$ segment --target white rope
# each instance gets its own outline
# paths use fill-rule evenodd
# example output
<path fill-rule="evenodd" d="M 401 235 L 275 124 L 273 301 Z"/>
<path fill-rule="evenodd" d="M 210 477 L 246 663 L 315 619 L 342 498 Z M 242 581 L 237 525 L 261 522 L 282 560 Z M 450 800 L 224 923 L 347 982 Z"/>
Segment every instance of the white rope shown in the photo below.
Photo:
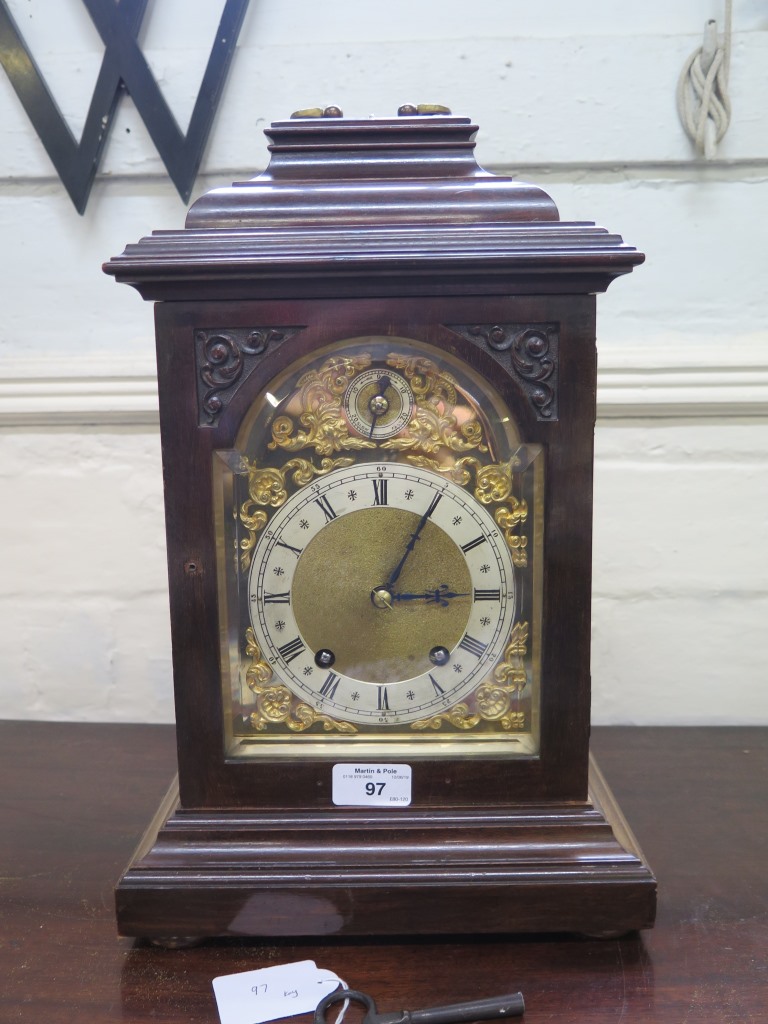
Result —
<path fill-rule="evenodd" d="M 350 1001 L 347 997 L 344 1001 L 340 1011 L 337 1016 L 334 1024 L 343 1024 L 346 1013 L 350 1005 Z M 347 983 L 343 979 L 339 979 L 340 987 L 343 989 L 348 989 L 349 987 Z"/>
<path fill-rule="evenodd" d="M 715 20 L 708 21 L 705 26 L 703 45 L 690 56 L 682 70 L 678 83 L 677 94 L 678 111 L 683 127 L 695 146 L 698 153 L 709 160 L 715 155 L 717 146 L 728 129 L 731 113 L 731 106 L 728 89 L 731 49 L 732 0 L 725 0 L 725 28 L 722 41 L 718 39 L 717 24 Z"/>

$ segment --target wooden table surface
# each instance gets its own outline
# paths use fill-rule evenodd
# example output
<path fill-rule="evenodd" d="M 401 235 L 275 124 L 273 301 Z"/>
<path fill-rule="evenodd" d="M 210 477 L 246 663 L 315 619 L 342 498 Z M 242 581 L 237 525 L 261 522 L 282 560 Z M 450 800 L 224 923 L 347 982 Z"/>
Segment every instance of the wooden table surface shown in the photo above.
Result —
<path fill-rule="evenodd" d="M 655 930 L 617 940 L 591 940 L 573 936 L 449 937 L 434 939 L 254 942 L 224 939 L 181 952 L 160 950 L 116 936 L 111 889 L 175 772 L 175 752 L 171 727 L 2 722 L 0 730 L 0 1021 L 57 1024 L 144 1022 L 218 1022 L 211 982 L 215 976 L 309 958 L 374 996 L 383 1012 L 523 990 L 526 1001 L 525 1024 L 549 1021 L 743 1024 L 768 1021 L 768 728 L 596 728 L 592 748 L 659 879 L 659 913 Z M 350 1011 L 346 1021 L 357 1024 L 361 1018 Z"/>

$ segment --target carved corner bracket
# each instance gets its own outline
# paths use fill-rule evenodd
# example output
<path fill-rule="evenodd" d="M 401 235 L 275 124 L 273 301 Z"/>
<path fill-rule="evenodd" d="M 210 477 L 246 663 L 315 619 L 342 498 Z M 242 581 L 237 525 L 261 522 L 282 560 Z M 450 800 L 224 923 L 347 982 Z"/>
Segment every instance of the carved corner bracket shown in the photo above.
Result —
<path fill-rule="evenodd" d="M 514 374 L 539 420 L 556 421 L 558 417 L 558 371 L 559 339 L 557 325 L 552 323 L 498 324 L 483 325 L 475 324 L 455 326 L 447 325 L 450 330 L 475 343 L 484 343 L 491 349 L 493 356 Z M 503 353 L 509 353 L 509 362 L 503 358 Z"/>
<path fill-rule="evenodd" d="M 258 327 L 221 330 L 210 330 L 200 329 L 195 331 L 195 351 L 198 374 L 198 421 L 200 426 L 215 426 L 218 418 L 233 398 L 241 384 L 245 381 L 267 349 L 285 341 L 301 331 L 304 327 Z"/>

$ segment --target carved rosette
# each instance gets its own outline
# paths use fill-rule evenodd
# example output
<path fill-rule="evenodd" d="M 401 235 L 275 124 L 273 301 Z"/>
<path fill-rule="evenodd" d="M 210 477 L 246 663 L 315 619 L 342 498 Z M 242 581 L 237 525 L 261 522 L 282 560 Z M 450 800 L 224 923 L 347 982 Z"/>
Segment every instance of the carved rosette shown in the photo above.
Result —
<path fill-rule="evenodd" d="M 450 326 L 449 329 L 470 341 L 483 341 L 498 359 L 513 372 L 539 420 L 557 421 L 558 359 L 559 338 L 556 324 L 545 323 L 533 324 L 503 324 Z M 509 353 L 509 364 L 501 357 L 502 353 Z"/>
<path fill-rule="evenodd" d="M 242 383 L 248 376 L 268 347 L 283 342 L 304 328 L 298 327 L 260 327 L 256 328 L 217 330 L 199 330 L 195 331 L 196 361 L 198 372 L 198 421 L 201 426 L 213 426 Z"/>

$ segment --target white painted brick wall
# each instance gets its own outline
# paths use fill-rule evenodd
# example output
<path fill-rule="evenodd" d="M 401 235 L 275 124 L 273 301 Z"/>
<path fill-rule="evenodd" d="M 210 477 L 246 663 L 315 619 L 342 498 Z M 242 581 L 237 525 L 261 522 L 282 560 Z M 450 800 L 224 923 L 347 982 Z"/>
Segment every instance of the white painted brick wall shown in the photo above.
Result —
<path fill-rule="evenodd" d="M 768 722 L 768 530 L 768 338 L 765 326 L 768 259 L 768 17 L 763 0 L 735 0 L 732 78 L 733 122 L 714 162 L 697 161 L 676 117 L 674 94 L 680 66 L 701 39 L 705 19 L 723 16 L 720 0 L 618 5 L 608 2 L 479 0 L 469 17 L 460 2 L 362 4 L 355 0 L 253 0 L 195 193 L 257 173 L 267 162 L 262 127 L 299 107 L 336 101 L 351 116 L 392 115 L 401 102 L 443 102 L 481 124 L 477 156 L 488 169 L 512 171 L 547 188 L 565 219 L 597 220 L 647 253 L 647 263 L 599 298 L 599 419 L 597 432 L 593 683 L 595 721 L 659 723 Z M 101 274 L 100 263 L 153 229 L 181 226 L 185 213 L 130 99 L 123 100 L 85 217 L 75 213 L 5 75 L 0 71 L 0 490 L 0 623 L 0 717 L 167 722 L 173 715 L 151 307 Z M 10 5 L 75 134 L 81 129 L 103 48 L 79 0 L 11 0 Z M 181 124 L 189 116 L 222 3 L 205 0 L 155 0 L 141 43 Z"/>

